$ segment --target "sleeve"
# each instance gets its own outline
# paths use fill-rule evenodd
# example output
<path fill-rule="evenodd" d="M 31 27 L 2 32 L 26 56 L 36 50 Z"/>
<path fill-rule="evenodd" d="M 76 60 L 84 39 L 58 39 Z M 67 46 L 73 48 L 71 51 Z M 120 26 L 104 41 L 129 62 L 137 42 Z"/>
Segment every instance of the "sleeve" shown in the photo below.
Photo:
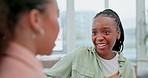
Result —
<path fill-rule="evenodd" d="M 119 64 L 122 66 L 119 66 L 121 74 L 120 74 L 119 78 L 136 78 L 136 73 L 132 62 L 121 54 L 120 55 L 119 61 L 120 59 Z"/>
<path fill-rule="evenodd" d="M 61 60 L 56 63 L 53 67 L 49 69 L 50 70 L 45 73 L 45 74 L 47 77 L 48 78 L 70 78 L 72 69 L 72 63 L 74 56 L 74 52 L 72 52 L 62 58 Z"/>
<path fill-rule="evenodd" d="M 129 78 L 136 78 L 136 72 L 134 68 L 135 67 L 132 67 L 129 74 Z"/>
<path fill-rule="evenodd" d="M 127 78 L 136 78 L 136 72 L 134 68 L 134 65 L 128 60 L 127 59 L 127 63 L 128 65 L 126 67 L 127 71 L 125 75 L 129 77 L 125 77 Z"/>

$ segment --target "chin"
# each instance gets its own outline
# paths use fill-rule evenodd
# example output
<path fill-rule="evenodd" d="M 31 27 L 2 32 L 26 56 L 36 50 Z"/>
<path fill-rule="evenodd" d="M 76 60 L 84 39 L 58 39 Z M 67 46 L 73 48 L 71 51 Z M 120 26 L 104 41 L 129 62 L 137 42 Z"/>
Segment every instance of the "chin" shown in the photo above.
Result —
<path fill-rule="evenodd" d="M 48 51 L 47 55 L 51 55 L 53 51 L 53 50 L 49 51 Z"/>
<path fill-rule="evenodd" d="M 48 55 L 52 54 L 53 50 L 52 52 L 52 49 L 45 49 L 47 50 L 43 49 L 45 50 L 41 50 L 36 54 L 44 55 Z"/>
<path fill-rule="evenodd" d="M 44 53 L 46 52 L 42 53 L 38 53 L 41 55 L 51 55 L 51 52 L 46 53 L 48 52 Z"/>

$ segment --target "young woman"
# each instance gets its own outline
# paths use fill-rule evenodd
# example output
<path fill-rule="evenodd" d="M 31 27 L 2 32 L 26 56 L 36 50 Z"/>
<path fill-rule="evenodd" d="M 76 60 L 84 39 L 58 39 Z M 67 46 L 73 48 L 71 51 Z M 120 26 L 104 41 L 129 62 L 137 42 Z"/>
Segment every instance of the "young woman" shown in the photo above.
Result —
<path fill-rule="evenodd" d="M 125 58 L 122 54 L 124 38 L 124 33 L 122 25 L 119 17 L 117 14 L 117 13 L 110 9 L 107 9 L 97 14 L 94 18 L 92 28 L 92 41 L 94 45 L 94 46 L 83 47 L 76 49 L 72 52 L 64 57 L 49 70 L 46 74 L 49 78 L 136 78 L 136 76 L 133 68 L 131 64 L 128 59 Z"/>
<path fill-rule="evenodd" d="M 59 27 L 57 19 L 58 15 L 58 8 L 56 0 L 0 0 L 0 49 L 0 78 L 45 78 L 45 76 L 42 71 L 42 66 L 38 60 L 35 58 L 36 54 L 51 54 L 52 50 L 55 45 L 55 41 L 57 37 L 59 31 Z"/>

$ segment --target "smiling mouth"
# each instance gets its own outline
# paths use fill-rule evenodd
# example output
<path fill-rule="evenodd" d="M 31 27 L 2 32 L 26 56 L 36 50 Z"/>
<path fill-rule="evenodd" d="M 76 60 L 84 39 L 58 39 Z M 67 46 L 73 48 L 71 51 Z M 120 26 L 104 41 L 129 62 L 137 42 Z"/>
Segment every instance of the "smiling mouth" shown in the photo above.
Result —
<path fill-rule="evenodd" d="M 101 48 L 99 49 L 105 48 L 107 44 L 97 44 L 97 48 Z"/>

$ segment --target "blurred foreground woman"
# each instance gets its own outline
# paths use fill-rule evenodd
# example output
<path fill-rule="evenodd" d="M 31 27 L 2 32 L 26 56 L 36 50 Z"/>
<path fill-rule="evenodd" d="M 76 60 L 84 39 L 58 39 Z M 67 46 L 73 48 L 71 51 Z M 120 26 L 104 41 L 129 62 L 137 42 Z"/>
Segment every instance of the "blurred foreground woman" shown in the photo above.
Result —
<path fill-rule="evenodd" d="M 51 54 L 52 50 L 55 45 L 55 41 L 57 37 L 59 31 L 59 27 L 57 19 L 58 15 L 58 8 L 56 0 L 0 0 L 0 78 L 45 78 L 45 76 L 42 71 L 42 66 L 38 60 L 35 58 L 36 54 L 47 55 Z"/>

